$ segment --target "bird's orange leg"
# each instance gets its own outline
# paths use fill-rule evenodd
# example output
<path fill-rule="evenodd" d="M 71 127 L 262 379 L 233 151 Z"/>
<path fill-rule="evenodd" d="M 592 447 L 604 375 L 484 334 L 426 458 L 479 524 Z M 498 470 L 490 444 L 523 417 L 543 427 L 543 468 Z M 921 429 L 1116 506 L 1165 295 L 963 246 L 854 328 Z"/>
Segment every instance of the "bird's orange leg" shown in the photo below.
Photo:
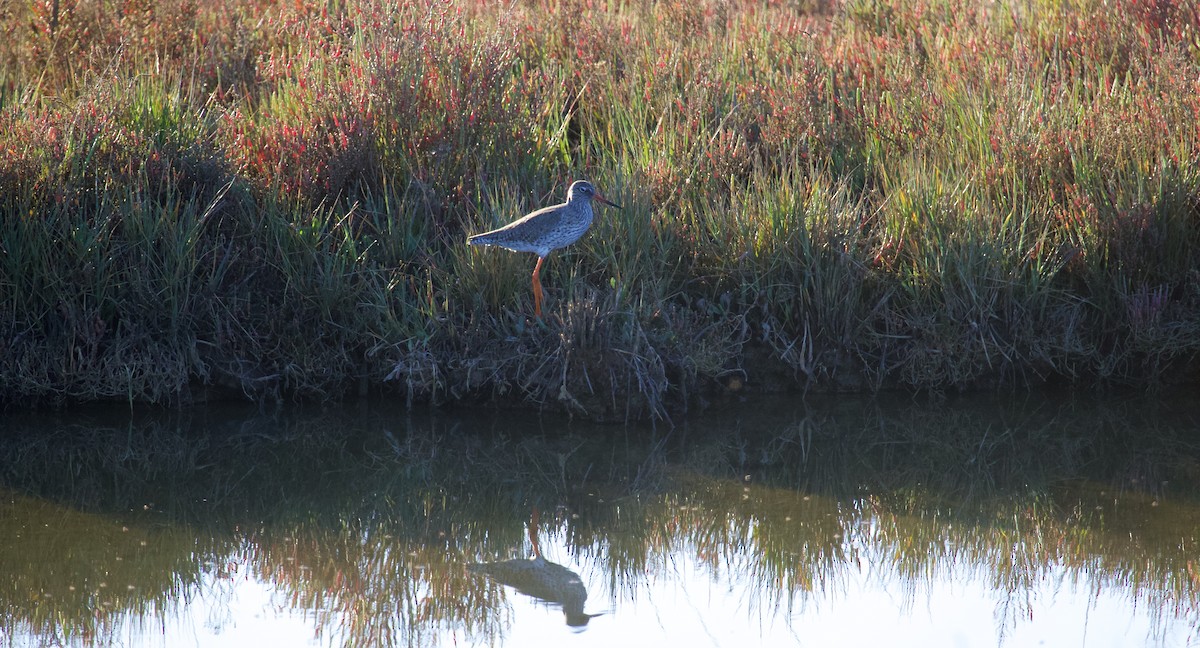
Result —
<path fill-rule="evenodd" d="M 543 292 L 540 280 L 540 271 L 545 257 L 539 257 L 532 276 L 532 283 L 535 302 L 535 315 L 540 318 L 542 315 L 541 306 L 543 298 Z"/>
<path fill-rule="evenodd" d="M 531 542 L 533 552 L 536 557 L 541 557 L 540 546 L 539 547 L 538 537 L 539 509 L 535 505 L 532 510 L 531 518 L 528 530 L 529 538 Z"/>

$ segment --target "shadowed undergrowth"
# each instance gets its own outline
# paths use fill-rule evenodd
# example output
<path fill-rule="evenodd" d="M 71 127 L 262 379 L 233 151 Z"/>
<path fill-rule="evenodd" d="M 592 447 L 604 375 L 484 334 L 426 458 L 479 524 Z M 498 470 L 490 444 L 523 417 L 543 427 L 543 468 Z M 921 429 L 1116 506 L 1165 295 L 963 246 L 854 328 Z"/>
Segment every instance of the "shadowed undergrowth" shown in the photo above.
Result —
<path fill-rule="evenodd" d="M 561 408 L 598 418 L 662 417 L 717 389 L 966 389 L 1053 382 L 1157 384 L 1195 379 L 1200 330 L 1197 218 L 1200 214 L 1200 14 L 1188 3 L 978 3 L 902 0 L 773 6 L 720 1 L 612 6 L 571 2 L 316 3 L 65 0 L 0 7 L 13 32 L 0 49 L 0 400 L 11 403 L 116 400 L 171 402 L 208 396 L 209 387 L 257 398 L 337 398 L 350 392 L 384 391 L 420 401 L 491 401 Z M 531 256 L 465 247 L 464 238 L 560 199 L 569 180 L 586 176 L 626 209 L 602 211 L 589 236 L 547 262 L 548 317 L 531 318 Z"/>

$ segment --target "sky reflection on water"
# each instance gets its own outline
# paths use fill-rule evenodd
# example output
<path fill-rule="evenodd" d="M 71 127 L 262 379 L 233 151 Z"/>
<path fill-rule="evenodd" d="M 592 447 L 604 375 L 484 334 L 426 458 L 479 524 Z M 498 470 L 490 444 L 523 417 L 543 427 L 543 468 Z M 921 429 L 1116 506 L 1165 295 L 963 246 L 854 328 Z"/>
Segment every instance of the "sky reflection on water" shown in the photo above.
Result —
<path fill-rule="evenodd" d="M 487 645 L 495 639 L 512 646 L 748 646 L 1077 646 L 1186 646 L 1195 643 L 1195 614 L 1178 617 L 1164 610 L 1137 609 L 1122 591 L 1093 592 L 1063 567 L 1055 567 L 1024 592 L 996 590 L 978 565 L 954 564 L 930 580 L 904 578 L 867 547 L 847 547 L 845 553 L 870 557 L 842 569 L 838 580 L 796 602 L 792 610 L 755 601 L 758 586 L 725 569 L 715 572 L 686 547 L 672 555 L 669 565 L 648 575 L 636 593 L 614 594 L 601 570 L 565 558 L 564 562 L 584 578 L 598 615 L 583 633 L 567 626 L 556 608 L 509 590 L 504 601 L 508 623 L 502 639 L 448 629 L 430 638 L 440 645 Z M 247 567 L 247 573 L 222 577 L 206 574 L 191 601 L 163 617 L 164 626 L 129 617 L 112 635 L 119 645 L 188 646 L 320 646 L 352 643 L 354 638 L 322 623 L 322 610 L 296 609 L 289 597 Z M 545 552 L 554 556 L 570 556 L 560 531 L 550 536 Z"/>
<path fill-rule="evenodd" d="M 713 411 L 672 428 L 615 428 L 547 419 L 515 430 L 493 415 L 406 412 L 378 407 L 264 412 L 247 410 L 13 418 L 0 441 L 0 574 L 0 645 L 281 645 L 732 646 L 1200 646 L 1198 411 L 1192 403 L 1141 399 L 923 402 L 840 398 L 823 400 L 769 399 Z M 560 605 L 534 600 L 467 565 L 531 556 L 536 538 L 544 558 L 584 582 L 586 629 L 569 627 Z M 530 535 L 533 510 L 542 511 Z"/>

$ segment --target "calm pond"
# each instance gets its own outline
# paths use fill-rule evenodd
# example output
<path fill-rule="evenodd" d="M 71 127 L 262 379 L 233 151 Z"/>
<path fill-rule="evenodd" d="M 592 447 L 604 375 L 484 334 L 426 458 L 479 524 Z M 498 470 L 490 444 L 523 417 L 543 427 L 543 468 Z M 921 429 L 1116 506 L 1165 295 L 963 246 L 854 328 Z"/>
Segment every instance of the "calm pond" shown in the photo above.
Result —
<path fill-rule="evenodd" d="M 623 646 L 1200 646 L 1200 400 L 1139 395 L 1102 397 L 764 397 L 715 405 L 666 425 L 597 425 L 525 412 L 415 411 L 379 404 L 314 407 L 207 406 L 172 412 L 113 409 L 2 415 L 0 430 L 0 645 L 231 646 Z"/>

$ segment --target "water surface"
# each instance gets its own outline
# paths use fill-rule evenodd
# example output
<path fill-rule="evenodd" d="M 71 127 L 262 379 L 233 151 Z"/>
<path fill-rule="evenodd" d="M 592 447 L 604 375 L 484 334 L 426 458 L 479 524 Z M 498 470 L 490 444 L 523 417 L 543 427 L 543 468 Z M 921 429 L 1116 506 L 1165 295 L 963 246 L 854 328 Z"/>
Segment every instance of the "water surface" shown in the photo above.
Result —
<path fill-rule="evenodd" d="M 0 439 L 0 643 L 16 645 L 219 646 L 297 645 L 510 646 L 1200 646 L 1200 492 L 1200 405 L 1193 400 L 1135 395 L 1098 398 L 1010 396 L 936 400 L 906 397 L 778 397 L 723 403 L 670 424 L 606 426 L 516 412 L 414 411 L 374 403 L 330 408 L 209 406 L 174 412 L 109 409 L 5 416 Z"/>

